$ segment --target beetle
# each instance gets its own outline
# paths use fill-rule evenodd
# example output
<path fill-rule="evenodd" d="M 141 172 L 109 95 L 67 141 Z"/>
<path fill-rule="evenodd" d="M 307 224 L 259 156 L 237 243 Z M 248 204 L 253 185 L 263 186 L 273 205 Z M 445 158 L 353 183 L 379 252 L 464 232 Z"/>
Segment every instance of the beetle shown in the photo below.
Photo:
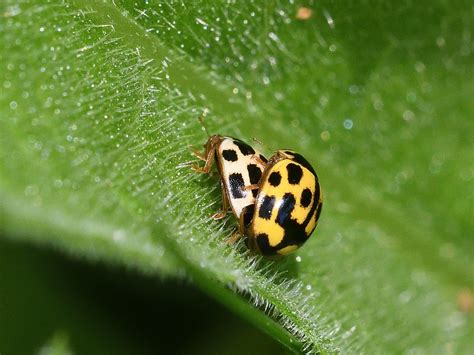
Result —
<path fill-rule="evenodd" d="M 271 258 L 277 258 L 290 253 L 301 247 L 310 236 L 316 227 L 322 210 L 323 198 L 317 174 L 311 165 L 301 154 L 288 150 L 278 150 L 269 160 L 262 174 L 255 203 L 244 208 L 240 218 L 240 233 L 246 236 L 246 242 L 250 250 Z"/>
<path fill-rule="evenodd" d="M 215 160 L 218 172 L 219 172 L 222 191 L 222 210 L 211 217 L 215 219 L 220 219 L 224 218 L 230 206 L 237 219 L 240 219 L 242 211 L 244 208 L 255 203 L 255 198 L 257 195 L 259 182 L 266 164 L 267 160 L 262 154 L 244 142 L 238 139 L 226 136 L 216 135 L 212 135 L 206 141 L 204 154 L 194 150 L 193 154 L 205 163 L 203 167 L 193 166 L 193 170 L 200 173 L 209 173 Z"/>

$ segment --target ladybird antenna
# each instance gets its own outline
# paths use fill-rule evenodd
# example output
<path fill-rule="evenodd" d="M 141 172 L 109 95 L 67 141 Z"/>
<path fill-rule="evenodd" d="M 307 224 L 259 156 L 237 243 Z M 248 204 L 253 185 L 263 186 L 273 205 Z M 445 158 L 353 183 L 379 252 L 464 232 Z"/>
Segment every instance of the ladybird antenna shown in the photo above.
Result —
<path fill-rule="evenodd" d="M 271 149 L 261 141 L 257 138 L 255 137 L 251 137 L 252 141 L 256 142 L 258 144 L 266 151 L 270 151 Z"/>
<path fill-rule="evenodd" d="M 252 140 L 262 146 L 266 148 L 264 144 L 257 138 L 255 137 L 251 137 Z"/>
<path fill-rule="evenodd" d="M 203 112 L 198 116 L 198 121 L 199 121 L 201 125 L 204 129 L 208 137 L 210 137 L 209 131 L 204 123 L 204 119 L 209 111 L 207 108 L 204 108 Z"/>

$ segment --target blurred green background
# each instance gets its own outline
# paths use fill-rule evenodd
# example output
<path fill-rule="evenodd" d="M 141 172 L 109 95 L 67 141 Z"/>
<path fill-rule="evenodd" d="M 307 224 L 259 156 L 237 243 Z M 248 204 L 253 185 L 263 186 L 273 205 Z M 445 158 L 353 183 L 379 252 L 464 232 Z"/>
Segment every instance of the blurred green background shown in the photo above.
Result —
<path fill-rule="evenodd" d="M 0 342 L 2 354 L 34 354 L 51 344 L 55 345 L 57 338 L 66 343 L 65 349 L 77 354 L 145 354 L 158 353 L 217 354 L 223 352 L 236 354 L 245 353 L 282 353 L 284 348 L 265 334 L 230 312 L 224 307 L 185 281 L 161 280 L 119 267 L 85 263 L 75 259 L 68 258 L 48 249 L 32 247 L 23 243 L 15 243 L 0 240 Z"/>
<path fill-rule="evenodd" d="M 180 353 L 276 353 L 289 351 L 391 353 L 470 353 L 474 347 L 474 245 L 473 200 L 474 159 L 473 9 L 471 2 L 423 1 L 376 2 L 290 1 L 70 1 L 7 1 L 0 6 L 0 353 L 31 353 L 43 347 L 44 352 L 107 353 L 175 352 Z M 326 197 L 320 225 L 303 249 L 277 263 L 246 254 L 244 247 L 224 243 L 236 223 L 232 218 L 216 222 L 207 218 L 221 205 L 217 179 L 191 173 L 190 147 L 200 146 L 207 138 L 197 119 L 204 111 L 209 131 L 250 140 L 253 135 L 265 144 L 261 149 L 268 155 L 278 148 L 296 149 L 315 165 Z"/>

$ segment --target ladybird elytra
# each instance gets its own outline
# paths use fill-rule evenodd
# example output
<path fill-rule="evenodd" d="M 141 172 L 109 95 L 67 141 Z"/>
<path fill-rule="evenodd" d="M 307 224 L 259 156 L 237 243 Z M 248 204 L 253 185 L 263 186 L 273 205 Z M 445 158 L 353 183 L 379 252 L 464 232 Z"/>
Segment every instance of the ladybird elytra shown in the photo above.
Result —
<path fill-rule="evenodd" d="M 223 210 L 213 215 L 213 218 L 218 219 L 225 217 L 227 209 L 230 207 L 237 219 L 240 219 L 243 208 L 254 204 L 259 182 L 266 164 L 267 160 L 262 154 L 247 144 L 240 140 L 230 137 L 218 135 L 211 135 L 205 145 L 205 153 L 193 152 L 196 156 L 205 162 L 204 167 L 194 167 L 194 170 L 203 173 L 209 173 L 213 162 L 215 160 L 220 177 L 223 197 Z"/>
<path fill-rule="evenodd" d="M 293 252 L 307 240 L 315 228 L 322 208 L 322 198 L 317 174 L 307 160 L 297 153 L 286 150 L 279 150 L 270 159 L 264 170 L 260 181 L 258 193 L 253 210 L 251 221 L 244 226 L 244 232 L 248 238 L 248 244 L 250 248 L 259 253 L 271 257 L 276 257 Z"/>

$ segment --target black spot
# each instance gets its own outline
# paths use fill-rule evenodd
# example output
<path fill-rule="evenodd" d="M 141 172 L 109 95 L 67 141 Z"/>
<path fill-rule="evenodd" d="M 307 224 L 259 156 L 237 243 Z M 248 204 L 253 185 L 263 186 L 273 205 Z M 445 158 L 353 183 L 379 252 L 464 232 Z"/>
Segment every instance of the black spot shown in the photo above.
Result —
<path fill-rule="evenodd" d="M 256 198 L 258 194 L 258 189 L 253 189 L 252 192 L 253 197 Z"/>
<path fill-rule="evenodd" d="M 243 155 L 251 155 L 255 154 L 255 150 L 250 146 L 243 142 L 238 140 L 234 140 L 234 144 L 238 146 L 239 149 Z"/>
<path fill-rule="evenodd" d="M 234 173 L 229 176 L 229 183 L 232 195 L 232 197 L 236 199 L 239 198 L 243 198 L 244 196 L 244 181 L 242 175 L 239 173 Z"/>
<path fill-rule="evenodd" d="M 295 198 L 292 193 L 287 193 L 283 196 L 283 200 L 279 209 L 276 221 L 284 230 L 284 237 L 282 241 L 276 246 L 280 249 L 290 245 L 300 245 L 307 239 L 305 231 L 305 224 L 300 224 L 295 220 L 291 219 L 291 214 L 294 209 L 296 202 Z"/>
<path fill-rule="evenodd" d="M 305 188 L 302 192 L 301 197 L 301 205 L 306 208 L 307 207 L 310 205 L 312 197 L 312 194 L 309 188 Z"/>
<path fill-rule="evenodd" d="M 319 214 L 321 212 L 320 210 L 323 204 L 319 203 L 320 193 L 320 186 L 317 180 L 315 183 L 314 190 L 314 194 L 313 198 L 315 202 L 313 203 L 309 212 L 303 224 L 306 227 L 315 214 Z M 318 208 L 318 211 L 316 211 L 316 208 Z"/>
<path fill-rule="evenodd" d="M 277 216 L 276 221 L 280 226 L 285 227 L 285 225 L 291 218 L 291 212 L 293 211 L 296 201 L 295 202 L 295 197 L 290 193 L 286 193 L 283 197 L 282 202 L 278 211 L 278 215 Z"/>
<path fill-rule="evenodd" d="M 300 224 L 295 220 L 291 218 L 291 214 L 295 206 L 295 197 L 290 193 L 288 193 L 283 196 L 283 200 L 279 209 L 276 221 L 284 230 L 284 236 L 280 243 L 272 248 L 275 252 L 289 246 L 301 246 L 308 238 L 311 233 L 307 234 L 305 229 L 311 219 L 315 217 L 318 218 L 321 211 L 322 204 L 313 203 L 311 208 L 304 222 Z M 319 196 L 319 186 L 316 181 L 315 190 Z M 313 197 L 316 201 L 315 197 Z"/>
<path fill-rule="evenodd" d="M 293 152 L 288 152 L 292 154 L 293 156 L 293 160 L 306 168 L 313 173 L 316 177 L 317 179 L 317 175 L 315 171 L 308 161 L 301 155 L 297 153 Z"/>
<path fill-rule="evenodd" d="M 299 224 L 296 220 L 291 219 L 286 222 L 284 229 L 284 237 L 282 241 L 277 245 L 278 249 L 281 249 L 287 246 L 294 245 L 300 246 L 308 239 L 308 235 L 306 233 L 304 224 Z"/>
<path fill-rule="evenodd" d="M 254 164 L 249 164 L 247 167 L 248 172 L 251 184 L 258 184 L 262 174 L 262 172 L 258 166 Z"/>
<path fill-rule="evenodd" d="M 289 163 L 286 167 L 288 174 L 288 181 L 289 183 L 294 185 L 299 183 L 302 177 L 303 173 L 302 169 L 300 166 L 293 163 Z"/>
<path fill-rule="evenodd" d="M 268 161 L 261 153 L 259 156 L 261 160 L 265 163 L 269 162 Z"/>
<path fill-rule="evenodd" d="M 259 212 L 259 217 L 269 220 L 271 217 L 272 212 L 274 204 L 275 204 L 275 196 L 265 196 L 260 207 Z"/>
<path fill-rule="evenodd" d="M 319 201 L 320 197 L 320 192 L 321 194 L 319 182 L 317 180 L 315 186 L 315 192 L 314 190 L 315 194 L 314 199 L 315 201 Z"/>
<path fill-rule="evenodd" d="M 271 185 L 275 187 L 279 185 L 281 181 L 281 174 L 278 172 L 272 172 L 269 177 L 268 180 Z"/>
<path fill-rule="evenodd" d="M 234 150 L 230 149 L 226 150 L 225 149 L 222 153 L 222 157 L 223 156 L 225 160 L 229 161 L 234 162 L 238 160 L 237 154 Z"/>
<path fill-rule="evenodd" d="M 310 215 L 313 216 L 314 214 L 315 221 L 317 225 L 322 208 L 322 203 L 318 203 L 317 206 L 315 213 Z M 309 232 L 308 236 L 308 238 L 310 234 L 311 235 L 316 227 L 316 224 L 315 227 Z"/>
<path fill-rule="evenodd" d="M 256 243 L 259 250 L 263 255 L 269 256 L 276 255 L 276 249 L 271 246 L 269 242 L 268 235 L 264 233 L 263 233 L 256 235 Z"/>
<path fill-rule="evenodd" d="M 243 218 L 243 222 L 245 227 L 248 227 L 252 221 L 253 216 L 255 208 L 254 205 L 248 205 L 242 209 Z"/>

